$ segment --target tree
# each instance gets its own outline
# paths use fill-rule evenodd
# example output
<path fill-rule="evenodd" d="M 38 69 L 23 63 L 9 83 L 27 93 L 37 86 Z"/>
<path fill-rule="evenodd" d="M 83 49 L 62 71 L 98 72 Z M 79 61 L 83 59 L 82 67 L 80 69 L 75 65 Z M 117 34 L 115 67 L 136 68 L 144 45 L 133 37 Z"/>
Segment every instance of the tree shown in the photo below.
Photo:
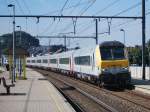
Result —
<path fill-rule="evenodd" d="M 39 46 L 39 40 L 27 33 L 22 31 L 20 32 L 20 31 L 16 31 L 15 34 L 15 45 L 16 47 L 20 47 L 26 50 L 30 48 L 32 46 L 36 47 Z M 7 33 L 9 34 L 2 34 L 4 35 L 0 36 L 0 40 L 4 41 L 3 42 L 2 44 L 1 42 L 1 48 L 4 49 L 8 49 L 12 48 L 12 44 L 13 44 L 12 40 L 13 38 L 12 33 Z M 21 33 L 21 40 L 20 37 L 20 33 Z"/>
<path fill-rule="evenodd" d="M 150 38 L 147 42 L 147 48 L 146 52 L 147 56 L 147 62 L 150 67 Z"/>
<path fill-rule="evenodd" d="M 140 46 L 136 46 L 136 47 L 131 48 L 133 49 L 128 50 L 129 58 L 130 64 L 136 64 L 141 65 L 142 63 L 142 51 Z"/>

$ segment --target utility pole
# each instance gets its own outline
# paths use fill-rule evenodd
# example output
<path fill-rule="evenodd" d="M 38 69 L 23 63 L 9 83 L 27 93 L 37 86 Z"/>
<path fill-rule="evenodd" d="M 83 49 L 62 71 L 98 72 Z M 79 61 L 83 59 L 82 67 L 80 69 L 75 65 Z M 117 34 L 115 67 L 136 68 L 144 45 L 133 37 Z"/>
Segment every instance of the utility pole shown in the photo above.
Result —
<path fill-rule="evenodd" d="M 64 35 L 64 44 L 65 50 L 66 52 L 66 46 L 67 48 L 66 43 L 66 35 Z"/>
<path fill-rule="evenodd" d="M 121 29 L 119 30 L 123 32 L 123 40 L 125 46 L 125 30 L 123 29 Z"/>
<path fill-rule="evenodd" d="M 21 26 L 17 25 L 19 26 L 15 26 L 18 27 L 20 29 L 20 33 L 19 44 L 21 47 Z"/>
<path fill-rule="evenodd" d="M 99 20 L 95 19 L 96 23 L 96 36 L 95 38 L 96 42 L 96 46 L 98 43 L 98 21 Z"/>
<path fill-rule="evenodd" d="M 145 80 L 145 0 L 142 0 L 142 79 Z"/>
<path fill-rule="evenodd" d="M 50 49 L 51 39 L 49 39 L 49 50 L 48 51 L 50 55 Z"/>
<path fill-rule="evenodd" d="M 19 66 L 18 72 L 19 70 L 19 76 L 21 77 L 22 70 L 21 57 L 20 55 L 19 58 L 19 62 L 18 66 L 19 64 L 18 68 Z M 21 42 L 22 44 L 21 39 L 22 41 L 21 37 L 22 33 L 21 34 L 22 29 L 21 31 L 21 26 L 17 25 L 19 26 L 15 26 L 20 29 L 20 36 L 19 41 L 19 45 L 21 48 Z"/>

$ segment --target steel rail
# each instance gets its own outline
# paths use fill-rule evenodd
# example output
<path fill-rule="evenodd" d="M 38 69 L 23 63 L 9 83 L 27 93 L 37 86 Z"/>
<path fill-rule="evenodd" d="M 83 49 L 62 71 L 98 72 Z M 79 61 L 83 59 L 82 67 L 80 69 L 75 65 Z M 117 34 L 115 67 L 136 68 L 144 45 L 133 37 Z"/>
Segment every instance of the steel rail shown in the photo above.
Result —
<path fill-rule="evenodd" d="M 50 77 L 54 79 L 54 80 L 58 80 L 60 82 L 64 83 L 66 85 L 75 89 L 83 95 L 87 97 L 98 104 L 102 106 L 103 109 L 104 107 L 104 109 L 109 111 L 110 112 L 119 112 L 117 110 L 103 102 L 95 97 L 80 89 L 68 83 L 63 80 L 57 78 L 50 75 L 47 75 Z"/>
<path fill-rule="evenodd" d="M 147 107 L 143 105 L 139 102 L 135 102 L 131 99 L 126 98 L 119 95 L 117 95 L 117 94 L 105 89 L 97 87 L 96 85 L 89 83 L 86 83 L 88 82 L 78 80 L 80 83 L 85 84 L 87 85 L 88 84 L 88 87 L 89 86 L 94 88 L 98 90 L 100 90 L 106 93 L 108 93 L 119 98 L 123 100 L 125 100 L 136 105 L 138 105 L 146 109 L 150 110 L 150 107 Z M 70 79 L 76 81 L 74 78 L 70 77 L 69 77 Z M 145 97 L 141 97 L 140 95 L 136 95 L 142 98 L 143 98 Z M 61 75 L 67 77 L 69 76 L 64 75 Z M 62 73 L 57 73 L 60 74 Z M 66 81 L 65 83 L 67 83 Z M 72 86 L 71 84 L 70 86 Z M 76 89 L 78 89 L 77 87 Z M 126 92 L 128 92 L 127 90 Z M 134 94 L 133 92 L 132 94 Z M 52 77 L 52 76 L 51 75 L 51 77 Z M 69 83 L 68 84 L 69 86 Z M 131 94 L 131 93 L 130 92 L 130 94 Z M 147 98 L 145 98 L 145 99 L 146 99 Z"/>

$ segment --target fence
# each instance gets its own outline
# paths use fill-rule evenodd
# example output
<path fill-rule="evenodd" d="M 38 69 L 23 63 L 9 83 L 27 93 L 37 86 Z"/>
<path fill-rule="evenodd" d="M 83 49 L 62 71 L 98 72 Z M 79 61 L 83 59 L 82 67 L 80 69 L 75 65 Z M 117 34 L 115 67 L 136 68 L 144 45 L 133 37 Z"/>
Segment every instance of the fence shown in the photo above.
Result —
<path fill-rule="evenodd" d="M 132 78 L 141 79 L 142 79 L 142 67 L 140 66 L 130 66 L 131 76 Z M 146 73 L 145 72 L 146 76 L 146 80 L 150 80 L 150 67 L 146 67 L 145 69 L 147 70 L 145 71 Z"/>

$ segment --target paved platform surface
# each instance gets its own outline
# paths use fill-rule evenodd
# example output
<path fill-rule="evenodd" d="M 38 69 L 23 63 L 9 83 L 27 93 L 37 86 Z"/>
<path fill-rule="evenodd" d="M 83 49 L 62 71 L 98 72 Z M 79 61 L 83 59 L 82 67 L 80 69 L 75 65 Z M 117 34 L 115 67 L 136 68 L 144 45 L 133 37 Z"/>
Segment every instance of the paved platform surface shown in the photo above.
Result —
<path fill-rule="evenodd" d="M 46 80 L 37 80 L 40 78 L 44 78 L 41 74 L 36 72 L 31 69 L 27 69 L 27 80 L 17 80 L 14 87 L 11 88 L 11 95 L 5 95 L 1 93 L 6 93 L 6 91 L 2 84 L 0 86 L 0 112 L 75 112 L 75 111 L 72 107 L 66 100 L 57 90 L 53 85 Z M 7 81 L 7 83 L 8 83 L 12 82 L 8 79 L 8 72 L 4 72 L 0 77 L 2 76 L 2 75 L 6 77 Z"/>
<path fill-rule="evenodd" d="M 136 79 L 132 79 L 132 82 L 135 86 L 135 90 L 137 90 L 147 94 L 150 94 L 150 80 L 146 80 Z"/>

